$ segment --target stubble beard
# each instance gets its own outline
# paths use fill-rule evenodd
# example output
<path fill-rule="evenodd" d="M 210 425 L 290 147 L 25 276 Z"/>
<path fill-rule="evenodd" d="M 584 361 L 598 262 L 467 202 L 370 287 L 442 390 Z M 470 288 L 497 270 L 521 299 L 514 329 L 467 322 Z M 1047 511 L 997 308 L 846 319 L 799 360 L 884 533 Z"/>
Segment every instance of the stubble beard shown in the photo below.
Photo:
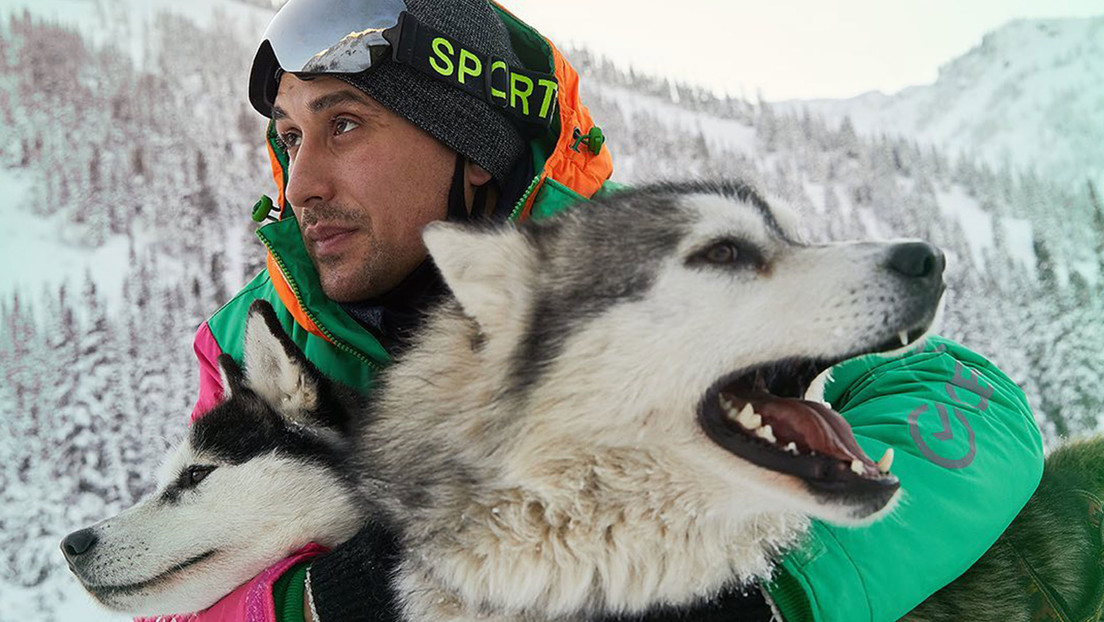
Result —
<path fill-rule="evenodd" d="M 318 273 L 323 291 L 328 298 L 338 302 L 354 302 L 374 298 L 386 292 L 387 286 L 380 283 L 378 277 L 387 273 L 386 259 L 380 255 L 378 244 L 370 238 L 367 242 L 367 256 L 311 258 Z"/>
<path fill-rule="evenodd" d="M 386 283 L 380 283 L 379 277 L 394 269 L 373 233 L 371 216 L 365 213 L 355 212 L 333 203 L 314 205 L 308 210 L 303 211 L 300 220 L 301 231 L 316 223 L 329 223 L 358 227 L 357 236 L 368 236 L 359 242 L 358 247 L 340 255 L 317 257 L 311 243 L 304 237 L 304 242 L 308 255 L 318 274 L 323 292 L 329 298 L 338 302 L 353 302 L 372 298 L 385 293 Z"/>

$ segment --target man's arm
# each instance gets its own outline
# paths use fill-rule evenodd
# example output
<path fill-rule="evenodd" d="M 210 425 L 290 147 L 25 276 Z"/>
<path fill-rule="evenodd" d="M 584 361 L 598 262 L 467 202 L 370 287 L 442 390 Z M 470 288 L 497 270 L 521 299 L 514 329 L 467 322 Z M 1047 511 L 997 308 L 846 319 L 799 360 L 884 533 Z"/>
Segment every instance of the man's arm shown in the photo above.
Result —
<path fill-rule="evenodd" d="M 349 541 L 313 562 L 310 567 L 303 601 L 305 620 L 312 620 L 310 605 L 311 599 L 320 622 L 340 621 L 345 622 L 396 622 L 400 619 L 397 602 L 391 586 L 391 579 L 398 560 L 398 541 L 389 530 L 377 524 L 368 524 Z"/>
<path fill-rule="evenodd" d="M 1041 436 L 1022 391 L 993 364 L 960 345 L 942 338 L 931 338 L 922 350 L 897 359 L 863 357 L 836 366 L 824 397 L 848 420 L 861 447 L 875 457 L 891 446 L 896 452 L 892 471 L 902 481 L 903 497 L 892 514 L 865 528 L 846 528 L 814 523 L 807 544 L 784 559 L 777 577 L 767 589 L 788 622 L 895 621 L 972 565 L 1002 533 L 1036 489 L 1044 467 Z"/>

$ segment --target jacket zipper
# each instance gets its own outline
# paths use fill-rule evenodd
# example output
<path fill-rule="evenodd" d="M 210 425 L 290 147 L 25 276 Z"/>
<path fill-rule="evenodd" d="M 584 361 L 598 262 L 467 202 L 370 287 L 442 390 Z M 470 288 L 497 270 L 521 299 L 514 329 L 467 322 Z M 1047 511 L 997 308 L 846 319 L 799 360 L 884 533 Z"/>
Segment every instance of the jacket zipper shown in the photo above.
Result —
<path fill-rule="evenodd" d="M 509 220 L 517 222 L 516 221 L 524 207 L 530 195 L 543 179 L 543 174 L 538 174 L 533 179 L 523 195 L 516 204 L 514 210 L 509 216 Z"/>
<path fill-rule="evenodd" d="M 275 260 L 284 278 L 304 313 L 325 336 L 337 347 L 358 359 L 377 372 L 383 371 L 379 365 L 351 346 L 336 338 L 303 303 L 299 290 L 294 280 L 289 277 L 286 265 L 281 257 L 273 248 L 270 242 L 263 234 L 257 235 Z"/>

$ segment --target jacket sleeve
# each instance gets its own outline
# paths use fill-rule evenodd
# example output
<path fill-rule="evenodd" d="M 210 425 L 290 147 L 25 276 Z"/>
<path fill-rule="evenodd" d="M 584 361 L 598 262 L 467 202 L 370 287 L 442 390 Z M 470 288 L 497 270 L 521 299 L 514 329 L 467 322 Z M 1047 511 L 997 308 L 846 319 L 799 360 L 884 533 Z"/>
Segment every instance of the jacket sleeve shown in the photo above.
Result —
<path fill-rule="evenodd" d="M 899 358 L 866 356 L 836 366 L 825 392 L 825 399 L 848 420 L 861 447 L 876 460 L 890 446 L 896 454 L 891 471 L 901 480 L 903 493 L 899 504 L 889 515 L 867 527 L 847 528 L 814 522 L 807 543 L 784 559 L 767 590 L 787 622 L 877 622 L 897 620 L 929 596 L 962 574 L 991 546 L 1026 503 L 1040 481 L 1043 468 L 1042 438 L 1023 393 L 1010 379 L 985 358 L 949 340 L 933 337 L 919 350 Z"/>
<path fill-rule="evenodd" d="M 220 370 L 217 363 L 218 357 L 222 352 L 211 331 L 209 325 L 205 322 L 198 330 L 193 343 L 195 352 L 199 366 L 199 395 L 190 418 L 191 423 L 207 412 L 221 401 L 223 393 Z"/>
<path fill-rule="evenodd" d="M 312 563 L 308 576 L 308 586 L 319 622 L 387 622 L 400 620 L 397 599 L 391 587 L 391 579 L 398 562 L 398 542 L 391 532 L 375 524 L 368 524 L 351 539 Z"/>

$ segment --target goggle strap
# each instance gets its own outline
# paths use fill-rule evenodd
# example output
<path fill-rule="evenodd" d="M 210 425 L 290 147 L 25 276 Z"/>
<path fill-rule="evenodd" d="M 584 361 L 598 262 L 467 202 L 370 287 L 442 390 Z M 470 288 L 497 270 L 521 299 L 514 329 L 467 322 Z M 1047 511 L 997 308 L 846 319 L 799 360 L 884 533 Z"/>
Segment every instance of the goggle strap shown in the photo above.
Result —
<path fill-rule="evenodd" d="M 557 107 L 558 83 L 554 75 L 510 66 L 505 60 L 470 50 L 444 33 L 420 22 L 404 10 L 400 15 L 398 24 L 383 34 L 391 44 L 393 61 L 406 65 L 502 110 L 510 116 L 522 122 L 548 128 L 556 117 Z"/>

